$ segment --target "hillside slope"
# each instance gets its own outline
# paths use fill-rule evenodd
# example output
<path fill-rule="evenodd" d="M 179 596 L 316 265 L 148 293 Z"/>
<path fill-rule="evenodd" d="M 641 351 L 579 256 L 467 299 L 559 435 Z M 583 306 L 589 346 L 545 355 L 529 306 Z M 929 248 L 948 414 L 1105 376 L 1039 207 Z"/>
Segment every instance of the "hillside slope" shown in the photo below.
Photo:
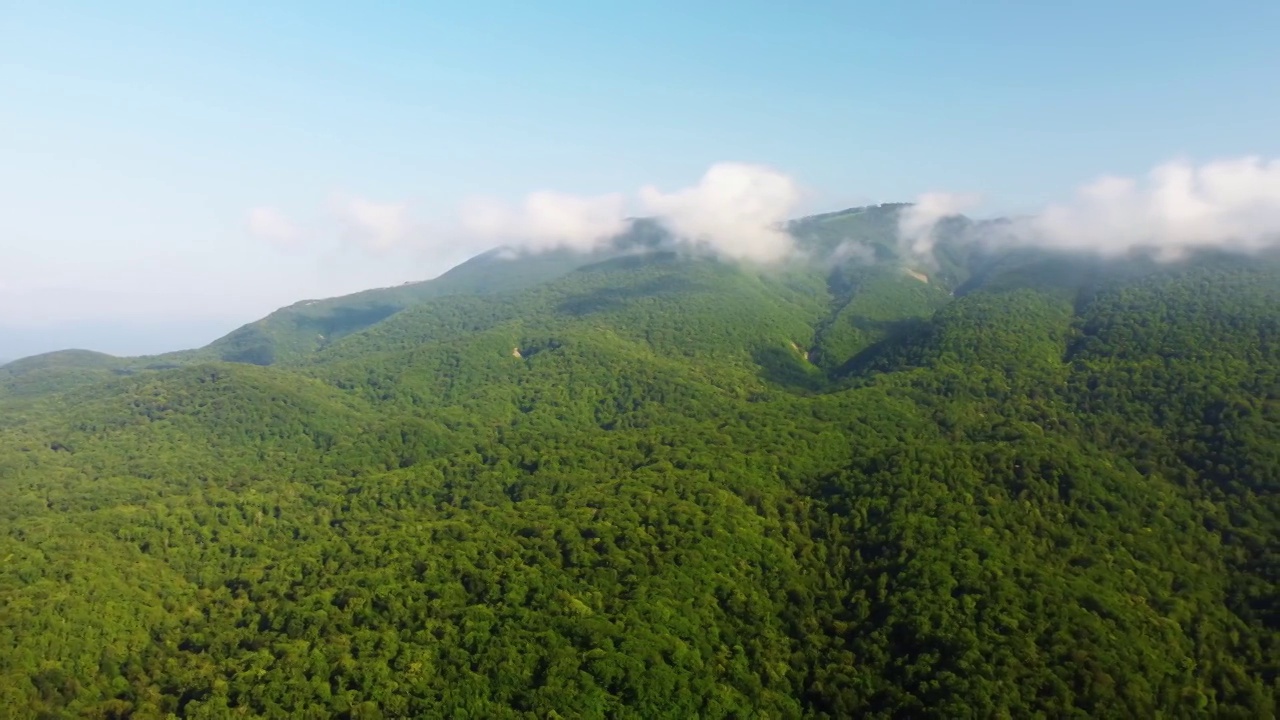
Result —
<path fill-rule="evenodd" d="M 318 346 L 283 350 L 270 367 L 190 357 L 182 367 L 119 367 L 99 357 L 63 356 L 84 380 L 0 395 L 0 644 L 0 706 L 11 717 L 701 717 L 1270 717 L 1276 712 L 1279 668 L 1280 264 L 1212 255 L 1169 266 L 1135 260 L 1112 264 L 1034 253 L 981 254 L 953 245 L 937 268 L 913 267 L 894 252 L 882 213 L 846 212 L 819 219 L 826 235 L 809 228 L 817 260 L 761 271 L 660 250 L 602 259 L 509 292 L 455 293 L 424 299 Z M 873 248 L 832 260 L 829 252 L 849 241 Z"/>
<path fill-rule="evenodd" d="M 324 347 L 335 340 L 373 325 L 409 307 L 434 298 L 457 294 L 481 294 L 511 292 L 549 280 L 606 255 L 583 255 L 563 250 L 511 259 L 500 251 L 491 251 L 465 262 L 432 280 L 390 288 L 370 290 L 338 298 L 301 301 L 235 331 L 200 351 L 197 357 L 265 365 L 296 358 Z"/>

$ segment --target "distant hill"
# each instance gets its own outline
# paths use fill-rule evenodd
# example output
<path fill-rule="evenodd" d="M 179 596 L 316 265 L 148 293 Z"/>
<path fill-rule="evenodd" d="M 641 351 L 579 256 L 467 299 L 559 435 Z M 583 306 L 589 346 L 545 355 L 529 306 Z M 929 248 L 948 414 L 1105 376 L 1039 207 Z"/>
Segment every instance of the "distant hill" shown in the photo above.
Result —
<path fill-rule="evenodd" d="M 145 355 L 201 346 L 225 334 L 237 325 L 200 316 L 172 317 L 164 319 L 89 319 L 54 321 L 33 326 L 0 324 L 0 354 L 9 360 L 70 348 L 83 348 L 118 356 Z"/>
<path fill-rule="evenodd" d="M 107 354 L 88 350 L 71 349 L 34 356 L 18 360 L 6 361 L 4 368 L 12 373 L 23 374 L 44 368 L 57 367 L 90 369 L 95 368 L 109 367 L 115 364 L 119 359 Z"/>
<path fill-rule="evenodd" d="M 115 371 L 129 367 L 131 362 L 102 353 L 86 350 L 64 350 L 10 361 L 0 366 L 0 390 L 25 394 L 41 393 L 90 383 L 107 378 Z"/>
<path fill-rule="evenodd" d="M 370 290 L 338 298 L 301 301 L 237 330 L 207 347 L 194 356 L 263 365 L 296 358 L 324 347 L 340 338 L 375 324 L 408 307 L 433 298 L 456 294 L 488 294 L 514 291 L 557 277 L 596 258 L 567 251 L 550 252 L 519 257 L 495 250 L 473 258 L 432 280 L 388 288 Z"/>
<path fill-rule="evenodd" d="M 606 253 L 478 257 L 434 281 L 289 306 L 202 349 L 143 359 L 67 350 L 0 367 L 0 716 L 13 717 L 1200 717 L 1274 717 L 1280 673 L 1280 259 L 1205 252 L 1176 263 L 978 247 L 967 240 L 980 226 L 960 218 L 944 226 L 930 263 L 901 253 L 893 204 L 800 219 L 790 226 L 804 257 L 779 267 L 752 268 L 675 248 L 660 229 L 643 222 Z"/>
<path fill-rule="evenodd" d="M 638 218 L 627 233 L 613 239 L 608 248 L 588 253 L 563 250 L 525 254 L 500 247 L 475 257 L 430 280 L 370 290 L 335 298 L 302 300 L 236 330 L 205 347 L 151 356 L 127 367 L 219 360 L 265 365 L 298 360 L 346 336 L 372 326 L 405 309 L 434 299 L 454 295 L 508 294 L 561 277 L 571 271 L 613 258 L 670 246 L 670 234 L 652 221 Z M 889 204 L 872 207 L 858 208 L 797 220 L 789 228 L 804 248 L 822 258 L 830 255 L 843 243 L 872 249 L 881 261 L 898 258 L 896 239 L 897 214 L 905 205 Z M 48 359 L 50 369 L 85 369 L 82 364 L 68 364 L 59 352 L 36 356 Z"/>

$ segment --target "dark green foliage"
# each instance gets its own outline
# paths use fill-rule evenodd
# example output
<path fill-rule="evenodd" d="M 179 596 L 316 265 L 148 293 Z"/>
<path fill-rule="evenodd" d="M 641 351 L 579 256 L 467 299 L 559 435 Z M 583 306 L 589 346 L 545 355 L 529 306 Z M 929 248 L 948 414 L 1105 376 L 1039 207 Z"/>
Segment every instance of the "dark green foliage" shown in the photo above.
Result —
<path fill-rule="evenodd" d="M 614 258 L 511 293 L 454 292 L 377 317 L 387 306 L 343 300 L 297 322 L 307 333 L 330 322 L 328 342 L 291 346 L 279 317 L 227 338 L 241 365 L 195 353 L 141 361 L 68 354 L 4 367 L 0 414 L 0 713 L 7 717 L 512 717 L 1272 717 L 1276 713 L 1280 552 L 1280 272 L 1275 264 L 1208 257 L 1180 265 L 1071 263 L 1032 254 L 988 256 L 952 244 L 934 268 L 905 266 L 874 230 L 885 217 L 845 213 L 811 220 L 812 243 L 880 242 L 883 257 L 759 272 L 660 252 Z"/>

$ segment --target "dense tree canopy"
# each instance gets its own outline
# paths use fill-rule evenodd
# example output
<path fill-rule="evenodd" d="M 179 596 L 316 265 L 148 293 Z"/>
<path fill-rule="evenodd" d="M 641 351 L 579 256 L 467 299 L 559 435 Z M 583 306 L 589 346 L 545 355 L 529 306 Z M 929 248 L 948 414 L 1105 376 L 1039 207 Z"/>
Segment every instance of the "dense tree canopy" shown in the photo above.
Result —
<path fill-rule="evenodd" d="M 614 258 L 511 293 L 439 292 L 323 343 L 274 345 L 272 324 L 259 326 L 275 356 L 218 362 L 206 351 L 136 361 L 81 354 L 42 357 L 0 369 L 0 711 L 6 717 L 530 718 L 563 717 L 1272 717 L 1276 711 L 1280 652 L 1280 504 L 1280 269 L 1265 261 L 1212 257 L 1170 266 L 961 255 L 943 248 L 941 270 L 903 268 L 893 258 L 759 271 L 662 253 Z M 795 232 L 836 245 L 822 217 Z"/>

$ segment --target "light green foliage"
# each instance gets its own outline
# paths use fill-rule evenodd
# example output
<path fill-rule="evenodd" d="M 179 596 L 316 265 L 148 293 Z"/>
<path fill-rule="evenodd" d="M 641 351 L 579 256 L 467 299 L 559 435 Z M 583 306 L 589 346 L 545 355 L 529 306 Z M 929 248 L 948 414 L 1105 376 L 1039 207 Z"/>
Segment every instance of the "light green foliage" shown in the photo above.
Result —
<path fill-rule="evenodd" d="M 870 213 L 856 220 L 887 257 L 758 271 L 660 252 L 611 258 L 511 292 L 457 292 L 408 302 L 387 317 L 318 346 L 294 345 L 268 321 L 274 366 L 219 362 L 208 351 L 134 361 L 64 353 L 5 368 L 0 403 L 0 708 L 5 717 L 533 718 L 560 717 L 1271 717 L 1276 713 L 1280 479 L 1280 271 L 1274 263 L 1209 257 L 1178 266 L 1073 264 L 1037 256 L 979 256 L 951 246 L 927 283 L 908 275 Z M 828 217 L 812 247 L 836 248 L 857 229 L 845 214 Z"/>

